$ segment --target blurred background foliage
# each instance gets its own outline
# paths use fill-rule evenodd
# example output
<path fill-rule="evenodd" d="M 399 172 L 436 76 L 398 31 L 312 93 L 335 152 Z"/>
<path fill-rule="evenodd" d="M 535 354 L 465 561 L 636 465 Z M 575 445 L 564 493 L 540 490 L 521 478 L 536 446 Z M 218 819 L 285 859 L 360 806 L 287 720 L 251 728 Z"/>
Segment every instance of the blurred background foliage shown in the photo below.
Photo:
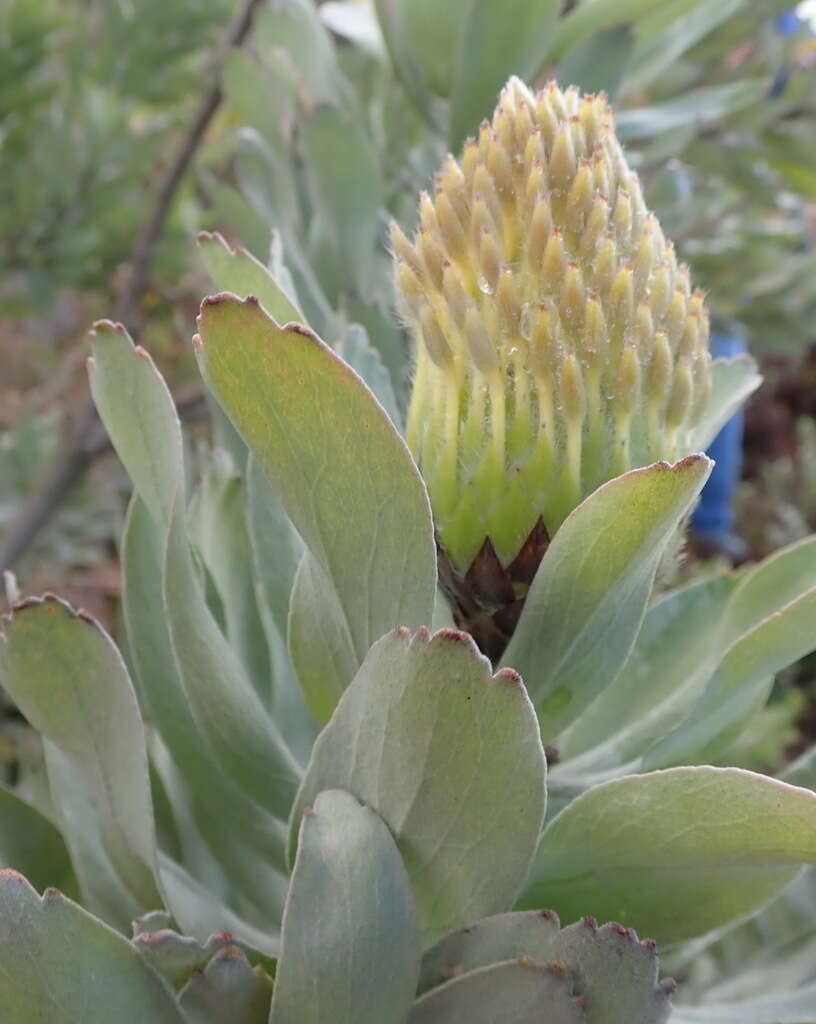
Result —
<path fill-rule="evenodd" d="M 186 409 L 195 377 L 188 348 L 195 315 L 208 281 L 193 246 L 198 230 L 217 230 L 290 278 L 310 323 L 351 360 L 376 361 L 402 404 L 408 373 L 406 341 L 393 314 L 386 227 L 391 217 L 412 228 L 418 191 L 431 187 L 434 170 L 492 110 L 497 92 L 510 73 L 540 84 L 551 77 L 611 96 L 621 136 L 646 185 L 648 202 L 709 296 L 709 306 L 724 330 L 740 324 L 769 378 L 747 413 L 746 458 L 737 525 L 754 557 L 816 528 L 816 247 L 816 63 L 816 4 L 774 0 L 421 0 L 172 0 L 4 0 L 0 15 L 0 547 L 53 467 L 77 442 L 102 455 L 106 446 L 81 419 L 86 400 L 83 333 L 94 319 L 126 308 L 129 329 L 148 344 Z M 13 566 L 28 590 L 51 586 L 111 622 L 117 614 L 118 561 L 114 543 L 125 483 L 114 459 L 86 458 L 67 498 Z M 750 767 L 771 768 L 781 749 L 799 742 L 795 719 L 805 731 L 814 668 L 803 667 L 757 725 L 741 757 Z M 124 303 L 137 247 L 174 161 L 188 140 L 208 94 L 220 82 L 214 112 L 174 193 L 136 303 Z M 225 46 L 231 24 L 250 9 L 253 26 L 243 46 Z"/>

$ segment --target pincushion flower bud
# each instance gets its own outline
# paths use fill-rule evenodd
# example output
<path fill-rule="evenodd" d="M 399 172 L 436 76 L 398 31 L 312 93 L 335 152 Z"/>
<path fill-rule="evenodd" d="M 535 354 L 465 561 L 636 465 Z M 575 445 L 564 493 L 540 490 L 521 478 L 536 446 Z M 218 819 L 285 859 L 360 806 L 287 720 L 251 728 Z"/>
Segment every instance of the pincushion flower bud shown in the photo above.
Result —
<path fill-rule="evenodd" d="M 459 162 L 450 156 L 436 177 L 434 193 L 421 196 L 419 226 L 413 242 L 393 227 L 396 289 L 402 315 L 417 338 L 416 367 L 408 421 L 408 442 L 428 486 L 442 555 L 443 579 L 456 598 L 460 623 L 469 626 L 485 611 L 493 618 L 490 626 L 509 636 L 524 593 L 550 538 L 571 510 L 601 483 L 633 467 L 677 458 L 691 450 L 693 431 L 708 403 L 711 385 L 708 320 L 701 293 L 691 291 L 689 277 L 644 201 L 640 184 L 623 157 L 606 99 L 551 84 L 535 95 L 516 78 L 503 91 L 492 121 L 466 144 Z"/>

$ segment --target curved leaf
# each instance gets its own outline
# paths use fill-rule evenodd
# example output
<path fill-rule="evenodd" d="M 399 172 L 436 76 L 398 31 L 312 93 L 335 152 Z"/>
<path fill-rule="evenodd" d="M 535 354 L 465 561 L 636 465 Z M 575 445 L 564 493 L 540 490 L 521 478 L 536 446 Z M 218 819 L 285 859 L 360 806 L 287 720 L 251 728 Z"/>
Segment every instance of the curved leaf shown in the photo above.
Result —
<path fill-rule="evenodd" d="M 348 633 L 350 648 L 335 676 L 344 683 L 350 680 L 372 643 L 397 624 L 415 627 L 431 620 L 436 582 L 435 552 L 430 511 L 426 491 L 405 444 L 361 380 L 314 335 L 300 327 L 279 328 L 254 302 L 221 296 L 203 303 L 197 353 L 203 376 L 265 472 L 279 490 L 284 507 L 331 587 L 343 616 L 339 627 Z M 312 712 L 324 722 L 334 706 L 335 693 L 325 692 L 322 677 L 302 656 L 296 665 Z M 315 609 L 308 627 L 319 636 L 322 615 L 334 611 L 329 604 Z"/>
<path fill-rule="evenodd" d="M 270 1024 L 403 1024 L 413 999 L 419 966 L 419 936 L 411 886 L 394 840 L 379 817 L 344 791 L 324 791 L 303 814 L 299 846 L 284 916 L 281 955 L 278 963 Z"/>
<path fill-rule="evenodd" d="M 31 599 L 17 606 L 4 623 L 0 655 L 0 679 L 29 722 L 63 753 L 92 798 L 105 851 L 123 884 L 144 910 L 164 904 L 157 879 L 154 824 L 143 723 L 127 669 L 111 639 L 96 621 L 49 594 L 44 599 Z"/>
<path fill-rule="evenodd" d="M 377 811 L 394 834 L 411 879 L 426 941 L 481 916 L 510 907 L 524 881 L 540 833 L 545 803 L 545 764 L 535 714 L 517 674 L 508 669 L 491 676 L 489 664 L 466 634 L 442 630 L 432 638 L 422 629 L 411 639 L 406 631 L 393 632 L 375 644 L 316 743 L 292 816 L 292 841 L 304 807 L 324 788 L 340 785 Z"/>
<path fill-rule="evenodd" d="M 564 919 L 574 920 L 590 909 L 600 916 L 615 918 L 662 943 L 676 942 L 700 935 L 755 910 L 782 890 L 806 863 L 816 863 L 816 794 L 751 772 L 705 766 L 673 769 L 621 779 L 594 787 L 576 799 L 547 825 L 521 906 L 552 905 Z"/>
<path fill-rule="evenodd" d="M 705 456 L 690 456 L 673 466 L 663 463 L 630 472 L 601 486 L 570 514 L 556 534 L 533 580 L 518 626 L 502 659 L 521 673 L 540 715 L 545 741 L 553 739 L 612 682 L 628 656 L 641 625 L 657 568 L 668 544 L 705 482 L 712 464 Z"/>
<path fill-rule="evenodd" d="M 6 869 L 0 870 L 0 994 L 4 1024 L 110 1024 L 111 1020 L 121 1024 L 186 1024 L 167 985 L 143 960 L 128 941 L 55 890 L 46 890 L 42 899 L 21 875 Z"/>
<path fill-rule="evenodd" d="M 306 323 L 305 319 L 295 300 L 289 297 L 274 279 L 271 272 L 249 252 L 239 247 L 231 248 L 219 233 L 200 232 L 198 236 L 198 244 L 207 272 L 218 290 L 231 292 L 242 298 L 252 295 L 258 299 L 270 316 L 281 323 L 293 322 Z"/>
<path fill-rule="evenodd" d="M 448 1024 L 454 1020 L 473 1024 L 493 1024 L 497 1021 L 506 1021 L 515 1024 L 585 1024 L 586 1019 L 578 999 L 573 996 L 570 976 L 562 965 L 537 965 L 530 961 L 515 962 L 511 961 L 477 969 L 428 992 L 417 1000 L 408 1020 L 408 1024 Z"/>

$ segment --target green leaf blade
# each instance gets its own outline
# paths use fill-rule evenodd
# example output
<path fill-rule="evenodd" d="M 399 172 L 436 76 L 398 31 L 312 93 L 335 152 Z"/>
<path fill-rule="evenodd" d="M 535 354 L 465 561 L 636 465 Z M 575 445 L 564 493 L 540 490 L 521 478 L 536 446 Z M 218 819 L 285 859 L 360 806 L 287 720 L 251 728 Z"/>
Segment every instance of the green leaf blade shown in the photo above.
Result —
<path fill-rule="evenodd" d="M 419 966 L 419 935 L 410 883 L 393 838 L 377 814 L 342 790 L 326 790 L 316 798 L 313 809 L 303 814 L 300 841 L 284 918 L 281 955 L 278 963 L 270 1024 L 403 1024 L 413 999 Z"/>
<path fill-rule="evenodd" d="M 426 941 L 480 917 L 506 909 L 515 899 L 527 873 L 540 831 L 546 802 L 544 757 L 534 711 L 516 673 L 504 670 L 491 677 L 489 665 L 466 634 L 443 630 L 432 638 L 422 629 L 411 639 L 405 630 L 393 632 L 375 644 L 316 744 L 291 819 L 292 846 L 302 810 L 322 789 L 338 784 L 375 809 L 393 832 L 411 878 Z"/>
<path fill-rule="evenodd" d="M 201 232 L 198 236 L 198 244 L 206 269 L 217 289 L 226 292 L 231 292 L 244 299 L 251 295 L 257 298 L 271 317 L 281 324 L 292 322 L 306 323 L 305 318 L 297 304 L 274 279 L 270 271 L 248 251 L 240 247 L 232 248 L 219 233 Z"/>
<path fill-rule="evenodd" d="M 561 965 L 540 965 L 525 961 L 500 963 L 475 970 L 430 991 L 418 999 L 408 1020 L 408 1024 L 447 1024 L 452 1021 L 466 1021 L 470 1024 L 493 1024 L 497 1021 L 511 1021 L 516 1024 L 586 1024 L 586 1019 L 578 1000 L 573 997 L 570 977 Z"/>
<path fill-rule="evenodd" d="M 4 1024 L 103 1024 L 141 1024 L 148 1018 L 152 1024 L 186 1024 L 169 988 L 143 960 L 128 941 L 55 890 L 47 890 L 41 899 L 22 876 L 5 868 L 0 871 L 0 960 L 3 965 L 1 986 Z"/>
<path fill-rule="evenodd" d="M 204 378 L 269 477 L 278 487 L 285 509 L 336 593 L 356 664 L 341 667 L 340 677 L 356 669 L 372 643 L 397 624 L 414 628 L 431 620 L 436 582 L 435 552 L 430 511 L 426 491 L 403 440 L 357 376 L 313 334 L 298 326 L 283 330 L 266 317 L 257 304 L 223 296 L 203 303 L 197 352 Z M 309 705 L 324 720 L 332 699 L 321 702 L 318 695 Z"/>
<path fill-rule="evenodd" d="M 164 904 L 157 879 L 155 835 L 143 722 L 129 676 L 117 648 L 97 622 L 50 595 L 18 605 L 4 623 L 0 657 L 0 679 L 30 723 L 63 753 L 92 797 L 105 850 L 120 879 L 139 906 L 147 910 Z"/>
<path fill-rule="evenodd" d="M 751 772 L 705 766 L 673 769 L 624 778 L 594 787 L 573 801 L 546 827 L 521 907 L 552 906 L 565 920 L 573 920 L 588 912 L 616 920 L 665 944 L 695 937 L 749 913 L 780 893 L 806 863 L 816 863 L 816 794 Z"/>
<path fill-rule="evenodd" d="M 663 463 L 633 471 L 604 484 L 572 512 L 556 534 L 532 584 L 517 628 L 502 660 L 522 673 L 541 718 L 545 742 L 554 738 L 611 683 L 629 655 L 643 619 L 656 570 L 668 544 L 703 485 L 712 465 L 705 456 L 690 456 L 673 466 Z"/>

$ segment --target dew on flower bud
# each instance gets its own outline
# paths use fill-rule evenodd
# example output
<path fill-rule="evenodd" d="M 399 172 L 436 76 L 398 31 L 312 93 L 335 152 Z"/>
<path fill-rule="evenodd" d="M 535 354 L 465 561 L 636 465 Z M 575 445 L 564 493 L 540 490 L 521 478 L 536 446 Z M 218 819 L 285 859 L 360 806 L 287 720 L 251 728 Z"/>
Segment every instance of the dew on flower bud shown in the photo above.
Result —
<path fill-rule="evenodd" d="M 535 121 L 540 129 L 548 151 L 552 149 L 553 142 L 558 124 L 558 120 L 555 111 L 553 110 L 546 92 L 541 92 L 535 105 Z"/>
<path fill-rule="evenodd" d="M 586 295 L 582 273 L 579 264 L 571 262 L 567 265 L 560 293 L 560 310 L 562 318 L 568 322 L 571 328 L 576 329 L 582 327 L 585 310 Z"/>
<path fill-rule="evenodd" d="M 492 295 L 494 288 L 485 276 L 480 274 L 477 278 L 477 286 L 480 292 L 485 295 Z"/>
<path fill-rule="evenodd" d="M 564 358 L 562 369 L 562 378 L 561 382 L 563 407 L 566 418 L 574 423 L 582 421 L 586 410 L 586 397 L 583 379 L 579 361 L 574 353 L 568 353 Z"/>
<path fill-rule="evenodd" d="M 526 302 L 522 304 L 520 316 L 519 325 L 520 334 L 526 341 L 530 341 L 532 335 L 534 316 L 531 302 Z"/>
<path fill-rule="evenodd" d="M 437 521 L 440 549 L 464 590 L 467 569 L 489 538 L 498 563 L 507 570 L 537 521 L 550 537 L 590 489 L 632 467 L 683 455 L 692 443 L 692 428 L 705 414 L 712 385 L 704 293 L 692 290 L 688 276 L 644 201 L 642 190 L 617 141 L 605 97 L 563 91 L 553 82 L 534 95 L 520 80 L 509 81 L 494 117 L 464 147 L 459 162 L 449 154 L 436 177 L 434 193 L 420 198 L 420 228 L 412 241 L 392 226 L 396 291 L 409 328 L 418 334 L 417 367 L 409 412 L 408 441 L 426 481 Z"/>
<path fill-rule="evenodd" d="M 639 395 L 641 368 L 637 350 L 634 345 L 627 345 L 624 349 L 619 366 L 617 378 L 617 391 L 616 414 L 621 417 L 630 415 L 634 409 Z"/>
<path fill-rule="evenodd" d="M 671 386 L 673 374 L 673 357 L 667 335 L 664 331 L 657 331 L 654 337 L 652 354 L 647 371 L 647 398 L 650 405 L 659 411 L 667 400 Z"/>
<path fill-rule="evenodd" d="M 415 317 L 419 315 L 420 304 L 424 297 L 424 292 L 420 281 L 413 269 L 406 263 L 397 263 L 396 278 L 397 293 L 405 313 Z"/>
<path fill-rule="evenodd" d="M 619 246 L 628 249 L 631 237 L 632 227 L 632 206 L 629 194 L 626 190 L 619 188 L 612 216 L 612 222 L 615 236 Z"/>
<path fill-rule="evenodd" d="M 663 320 L 667 311 L 671 295 L 671 276 L 668 262 L 664 259 L 658 266 L 653 275 L 650 288 L 649 296 L 653 314 L 658 321 Z"/>

